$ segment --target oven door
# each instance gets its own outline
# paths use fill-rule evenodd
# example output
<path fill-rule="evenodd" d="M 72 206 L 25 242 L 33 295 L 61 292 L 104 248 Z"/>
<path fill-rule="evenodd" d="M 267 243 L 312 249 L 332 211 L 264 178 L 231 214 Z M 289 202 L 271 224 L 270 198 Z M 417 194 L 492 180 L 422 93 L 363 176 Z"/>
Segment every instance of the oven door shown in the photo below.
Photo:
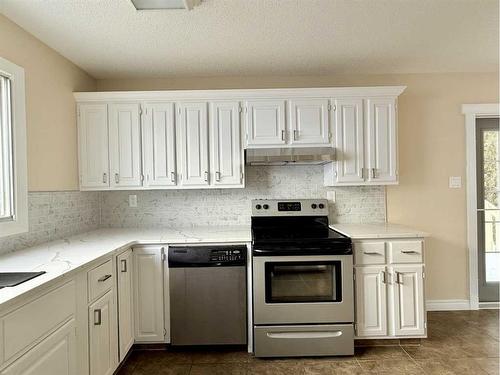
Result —
<path fill-rule="evenodd" d="M 353 307 L 353 272 L 352 255 L 318 256 L 285 256 L 253 257 L 253 266 L 254 320 L 255 324 L 318 323 L 352 323 L 354 318 Z"/>

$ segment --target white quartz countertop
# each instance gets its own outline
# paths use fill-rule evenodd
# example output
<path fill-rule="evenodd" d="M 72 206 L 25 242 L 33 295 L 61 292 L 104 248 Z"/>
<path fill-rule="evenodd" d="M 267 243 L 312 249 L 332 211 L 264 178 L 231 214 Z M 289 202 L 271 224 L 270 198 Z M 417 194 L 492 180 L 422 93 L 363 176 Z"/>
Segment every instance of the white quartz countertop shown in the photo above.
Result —
<path fill-rule="evenodd" d="M 335 230 L 353 239 L 366 239 L 375 238 L 379 239 L 384 238 L 421 238 L 429 236 L 427 233 L 404 226 L 398 224 L 384 223 L 376 224 L 331 224 L 330 227 Z"/>
<path fill-rule="evenodd" d="M 18 298 L 31 293 L 50 282 L 56 281 L 70 276 L 89 263 L 113 254 L 133 245 L 144 244 L 233 243 L 251 242 L 251 231 L 250 226 L 210 226 L 208 227 L 175 228 L 141 229 L 101 229 L 55 241 L 32 247 L 0 255 L 0 272 L 22 272 L 45 271 L 47 273 L 14 287 L 7 287 L 0 290 L 0 309 L 13 302 Z"/>

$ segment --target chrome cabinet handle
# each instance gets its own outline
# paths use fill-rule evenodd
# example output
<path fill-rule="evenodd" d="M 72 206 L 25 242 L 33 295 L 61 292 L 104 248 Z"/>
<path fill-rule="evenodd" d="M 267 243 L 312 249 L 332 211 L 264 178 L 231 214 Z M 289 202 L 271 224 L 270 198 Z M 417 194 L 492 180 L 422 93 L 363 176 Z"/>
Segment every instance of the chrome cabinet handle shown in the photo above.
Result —
<path fill-rule="evenodd" d="M 103 173 L 103 181 L 102 179 L 103 183 L 107 183 L 107 173 Z"/>
<path fill-rule="evenodd" d="M 298 139 L 298 130 L 293 130 L 293 139 L 296 140 Z"/>
<path fill-rule="evenodd" d="M 376 170 L 375 168 L 371 168 L 372 175 L 372 179 L 375 179 L 376 177 Z"/>
<path fill-rule="evenodd" d="M 94 310 L 94 325 L 101 325 L 102 322 L 101 309 L 98 309 Z"/>
<path fill-rule="evenodd" d="M 421 254 L 417 251 L 409 250 L 402 250 L 401 253 L 406 254 Z"/>
<path fill-rule="evenodd" d="M 103 282 L 107 280 L 113 276 L 110 274 L 106 274 L 108 275 L 105 275 L 98 279 L 98 282 Z"/>
<path fill-rule="evenodd" d="M 215 172 L 215 181 L 220 181 L 220 172 Z"/>
<path fill-rule="evenodd" d="M 117 173 L 115 173 L 115 183 L 119 183 L 119 174 Z"/>
<path fill-rule="evenodd" d="M 386 276 L 386 272 L 384 271 L 382 271 L 382 283 L 386 284 L 387 282 Z"/>
<path fill-rule="evenodd" d="M 176 180 L 176 176 L 175 172 L 171 172 L 171 182 L 175 182 Z"/>
<path fill-rule="evenodd" d="M 205 180 L 207 183 L 208 181 L 209 174 L 208 171 L 205 171 L 204 175 L 205 175 L 204 181 Z"/>
<path fill-rule="evenodd" d="M 363 254 L 368 255 L 378 255 L 382 256 L 383 254 L 376 252 L 368 252 L 364 251 Z"/>
<path fill-rule="evenodd" d="M 285 137 L 286 133 L 285 135 L 285 130 L 282 130 L 281 133 L 281 137 L 282 141 L 285 141 Z"/>
<path fill-rule="evenodd" d="M 401 273 L 400 272 L 396 272 L 396 283 L 397 283 L 401 285 L 403 285 L 403 282 L 401 278 L 400 277 Z"/>
<path fill-rule="evenodd" d="M 127 272 L 127 261 L 128 260 L 125 259 L 121 260 L 121 272 Z"/>
<path fill-rule="evenodd" d="M 360 168 L 360 173 L 361 179 L 364 179 L 364 168 Z"/>

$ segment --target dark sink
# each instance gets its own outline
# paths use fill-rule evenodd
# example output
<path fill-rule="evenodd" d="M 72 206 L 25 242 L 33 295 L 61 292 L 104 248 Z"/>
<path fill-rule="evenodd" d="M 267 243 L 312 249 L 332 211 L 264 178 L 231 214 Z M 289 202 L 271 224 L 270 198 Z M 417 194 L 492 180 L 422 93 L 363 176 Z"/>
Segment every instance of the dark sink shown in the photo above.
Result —
<path fill-rule="evenodd" d="M 9 287 L 15 286 L 25 282 L 46 273 L 44 270 L 39 272 L 0 272 L 0 288 Z"/>

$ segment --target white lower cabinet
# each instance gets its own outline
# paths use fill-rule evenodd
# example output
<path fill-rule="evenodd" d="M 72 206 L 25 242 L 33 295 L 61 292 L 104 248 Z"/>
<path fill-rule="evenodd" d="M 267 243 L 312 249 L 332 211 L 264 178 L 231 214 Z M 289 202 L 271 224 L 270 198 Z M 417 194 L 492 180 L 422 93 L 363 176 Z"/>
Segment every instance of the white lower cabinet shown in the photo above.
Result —
<path fill-rule="evenodd" d="M 115 315 L 114 310 L 113 295 L 113 291 L 108 291 L 105 295 L 100 298 L 89 307 L 89 345 L 90 375 L 104 375 L 113 374 L 117 364 L 117 349 L 116 340 L 117 336 Z"/>
<path fill-rule="evenodd" d="M 16 361 L 1 372 L 2 375 L 72 375 L 77 373 L 76 364 L 76 334 L 75 330 L 76 324 L 74 318 L 66 323 L 55 331 Z"/>
<path fill-rule="evenodd" d="M 164 307 L 163 300 L 164 296 L 163 285 L 163 265 L 164 249 L 156 246 L 146 246 L 142 247 L 134 247 L 133 251 L 134 277 L 134 307 L 135 329 L 135 338 L 136 342 L 164 342 L 166 334 L 164 320 Z"/>
<path fill-rule="evenodd" d="M 123 361 L 134 342 L 134 326 L 133 283 L 132 275 L 133 269 L 132 258 L 133 258 L 131 249 L 130 249 L 120 254 L 117 258 L 118 300 L 118 323 L 119 355 L 120 361 Z"/>

